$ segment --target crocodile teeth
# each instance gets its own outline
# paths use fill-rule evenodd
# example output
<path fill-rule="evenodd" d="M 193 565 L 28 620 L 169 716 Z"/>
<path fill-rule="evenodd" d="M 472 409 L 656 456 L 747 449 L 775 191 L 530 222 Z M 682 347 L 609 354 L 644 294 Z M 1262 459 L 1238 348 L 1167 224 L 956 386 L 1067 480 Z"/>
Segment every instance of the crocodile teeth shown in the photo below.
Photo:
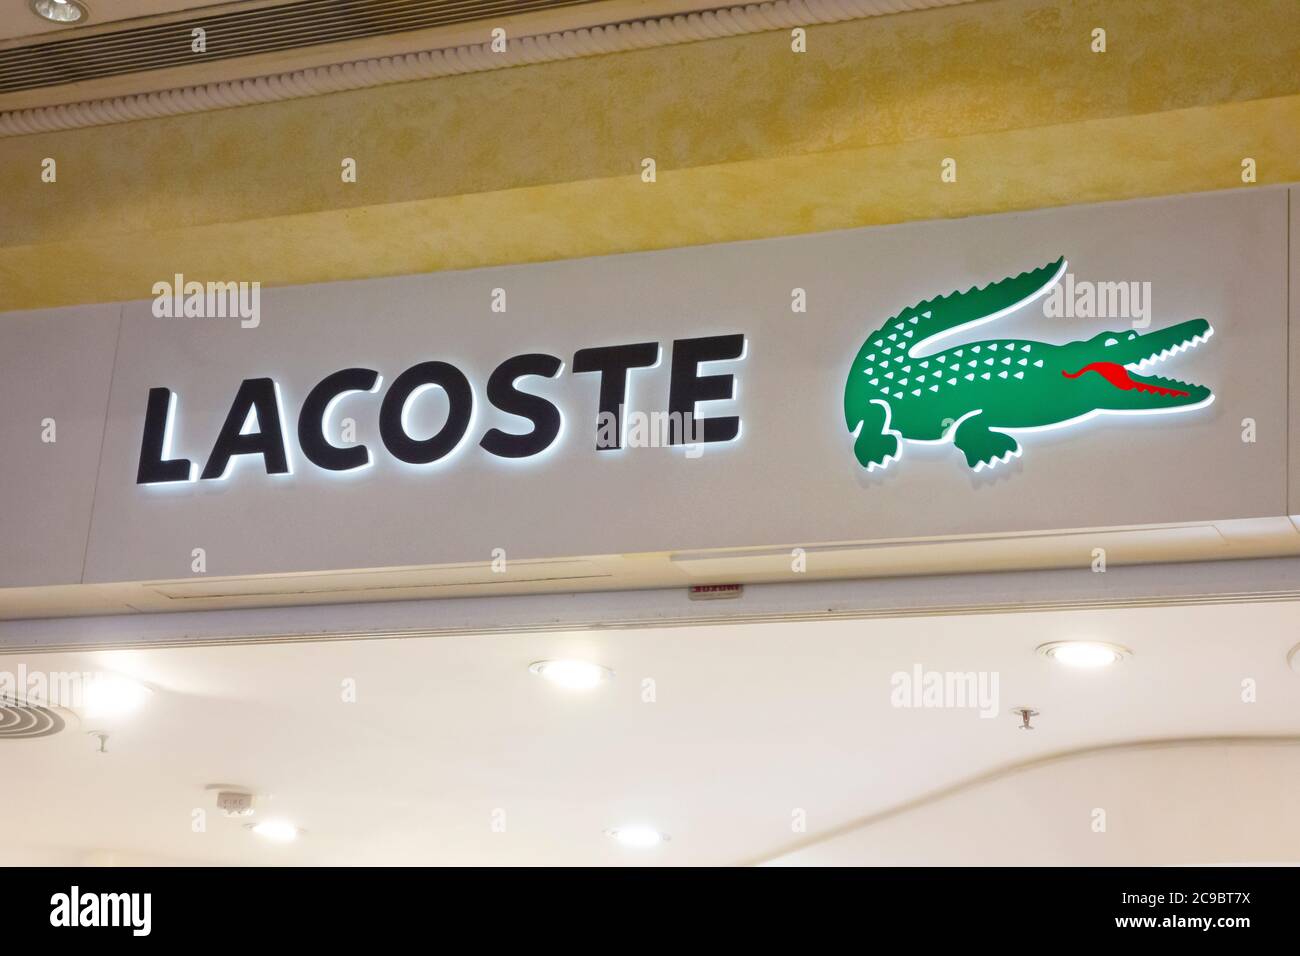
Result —
<path fill-rule="evenodd" d="M 1190 350 L 1207 341 L 1214 331 L 1212 327 L 1203 334 L 1197 334 L 1187 341 L 1173 345 L 1156 354 L 1150 355 L 1136 362 L 1128 363 L 1125 367 L 1131 370 L 1140 372 L 1148 367 L 1159 363 L 1174 355 Z"/>

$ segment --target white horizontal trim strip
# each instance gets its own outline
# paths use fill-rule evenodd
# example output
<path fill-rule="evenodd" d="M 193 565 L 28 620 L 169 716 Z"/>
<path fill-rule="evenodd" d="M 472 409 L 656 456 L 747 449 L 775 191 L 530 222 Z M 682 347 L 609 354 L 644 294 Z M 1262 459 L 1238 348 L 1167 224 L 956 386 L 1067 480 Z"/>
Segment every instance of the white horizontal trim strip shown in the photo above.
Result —
<path fill-rule="evenodd" d="M 1300 601 L 1300 557 L 1134 566 L 1100 575 L 1075 569 L 747 585 L 741 600 L 691 602 L 685 588 L 500 596 L 195 611 L 0 621 L 0 655 L 59 651 L 437 637 L 608 629 L 629 629 L 831 620 L 852 620 Z"/>
<path fill-rule="evenodd" d="M 668 45 L 970 3 L 974 0 L 774 0 L 765 3 L 732 6 L 696 13 L 645 19 L 510 39 L 507 51 L 494 54 L 486 43 L 354 61 L 290 72 L 55 106 L 0 112 L 0 138 L 119 123 L 300 98 L 391 84 Z"/>

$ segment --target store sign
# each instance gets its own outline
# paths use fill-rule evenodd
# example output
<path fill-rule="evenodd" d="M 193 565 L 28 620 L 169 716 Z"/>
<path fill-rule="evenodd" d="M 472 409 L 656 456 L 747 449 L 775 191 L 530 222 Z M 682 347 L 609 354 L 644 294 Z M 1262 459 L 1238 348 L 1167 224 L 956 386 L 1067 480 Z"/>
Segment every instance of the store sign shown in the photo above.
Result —
<path fill-rule="evenodd" d="M 938 352 L 932 347 L 937 341 L 1011 314 L 1048 294 L 1067 271 L 1064 257 L 1036 269 L 983 286 L 926 300 L 901 311 L 867 336 L 850 369 L 844 395 L 844 412 L 858 462 L 872 472 L 901 458 L 904 442 L 955 445 L 975 472 L 1008 462 L 1023 452 L 1016 434 L 1053 429 L 1081 423 L 1102 414 L 1139 415 L 1186 411 L 1209 405 L 1215 397 L 1208 387 L 1135 372 L 1206 341 L 1214 331 L 1203 317 L 1152 332 L 1103 331 L 1087 339 L 1060 345 L 1018 338 L 972 341 Z"/>
<path fill-rule="evenodd" d="M 1208 339 L 1214 330 L 1202 317 L 1154 332 L 1106 331 L 1061 346 L 1025 338 L 978 340 L 935 352 L 934 343 L 1013 313 L 1046 296 L 1067 273 L 1064 256 L 1041 267 L 988 285 L 925 300 L 902 310 L 866 337 L 851 367 L 844 393 L 844 415 L 858 462 L 872 472 L 900 459 L 905 443 L 954 444 L 975 472 L 1006 463 L 1023 453 L 1017 434 L 1071 426 L 1103 414 L 1140 415 L 1184 411 L 1209 405 L 1215 397 L 1208 387 L 1137 372 Z M 385 381 L 379 370 L 357 366 L 328 373 L 309 390 L 295 417 L 284 405 L 278 383 L 270 377 L 245 378 L 239 385 L 204 464 L 171 455 L 179 394 L 167 387 L 152 387 L 148 392 L 136 482 L 142 485 L 225 479 L 241 456 L 259 457 L 266 475 L 291 474 L 290 420 L 302 460 L 326 472 L 351 472 L 373 464 L 371 447 L 360 443 L 337 445 L 329 437 L 331 411 L 349 393 L 379 393 Z M 474 437 L 475 390 L 465 372 L 449 361 L 427 360 L 408 367 L 387 387 L 374 409 L 382 446 L 392 458 L 410 465 L 430 465 L 447 459 L 473 439 L 487 455 L 508 459 L 531 459 L 551 448 L 560 435 L 565 417 L 559 406 L 519 385 L 526 378 L 554 379 L 565 370 L 561 357 L 535 351 L 501 361 L 485 382 L 487 402 L 530 426 L 522 433 L 493 427 Z M 736 440 L 742 429 L 740 416 L 700 416 L 699 404 L 735 398 L 735 373 L 701 374 L 704 363 L 739 361 L 745 354 L 744 334 L 678 339 L 671 344 L 672 372 L 662 418 L 666 444 L 695 446 Z M 590 411 L 596 451 L 620 450 L 626 444 L 628 382 L 636 370 L 657 367 L 663 350 L 658 341 L 580 349 L 573 355 L 572 372 L 599 376 L 599 401 Z M 433 435 L 413 436 L 409 414 L 419 395 L 440 388 L 449 408 L 444 422 Z"/>
<path fill-rule="evenodd" d="M 727 581 L 733 551 L 750 550 L 781 566 L 825 567 L 841 544 L 877 543 L 881 569 L 912 574 L 921 559 L 897 543 L 1087 529 L 1182 525 L 1296 514 L 1296 467 L 1288 465 L 1288 341 L 1287 192 L 1249 191 L 940 221 L 582 259 L 260 289 L 257 325 L 244 325 L 238 309 L 157 308 L 153 299 L 9 317 L 0 326 L 0 395 L 8 409 L 5 448 L 38 441 L 45 419 L 57 420 L 58 441 L 0 460 L 6 536 L 32 545 L 0 562 L 6 586 L 189 579 L 193 551 L 202 547 L 213 577 L 480 565 L 500 548 L 515 570 L 559 558 L 568 563 L 531 574 L 583 582 L 607 572 L 589 556 L 669 554 L 690 584 Z M 497 289 L 508 293 L 509 311 L 495 311 Z"/>
<path fill-rule="evenodd" d="M 149 389 L 136 482 L 141 485 L 227 478 L 236 459 L 245 456 L 259 457 L 267 475 L 291 474 L 287 418 L 278 383 L 267 376 L 242 380 L 202 470 L 188 458 L 170 456 L 176 427 L 177 393 L 164 386 Z M 387 387 L 376 409 L 381 444 L 393 458 L 411 465 L 429 465 L 444 460 L 467 444 L 475 411 L 474 389 L 465 373 L 452 363 L 429 359 L 407 368 Z M 666 445 L 697 445 L 734 441 L 742 429 L 739 415 L 704 417 L 699 414 L 700 403 L 732 400 L 736 389 L 734 373 L 701 373 L 704 363 L 741 361 L 745 354 L 745 337 L 741 334 L 676 339 L 671 346 L 671 375 L 662 420 Z M 552 379 L 562 374 L 564 362 L 555 355 L 528 352 L 500 362 L 486 382 L 486 396 L 495 408 L 530 424 L 522 434 L 491 427 L 476 442 L 488 455 L 508 459 L 530 459 L 549 449 L 560 435 L 564 415 L 555 404 L 518 386 L 525 377 Z M 297 449 L 310 464 L 327 472 L 355 471 L 373 463 L 366 444 L 334 445 L 326 435 L 333 407 L 348 393 L 378 393 L 384 383 L 380 371 L 352 366 L 326 375 L 308 392 L 296 417 Z M 573 357 L 573 373 L 599 376 L 599 400 L 591 415 L 596 451 L 616 451 L 626 445 L 626 397 L 633 370 L 658 367 L 663 347 L 656 341 L 581 349 Z M 449 405 L 446 420 L 434 435 L 413 436 L 409 416 L 417 396 L 433 388 L 441 389 Z"/>

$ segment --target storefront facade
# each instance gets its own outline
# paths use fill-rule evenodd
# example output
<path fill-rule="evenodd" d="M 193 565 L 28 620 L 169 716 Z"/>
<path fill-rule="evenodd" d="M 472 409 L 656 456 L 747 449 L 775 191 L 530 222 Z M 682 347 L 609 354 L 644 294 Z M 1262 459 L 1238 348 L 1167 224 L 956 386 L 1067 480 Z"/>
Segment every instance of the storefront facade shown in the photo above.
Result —
<path fill-rule="evenodd" d="M 1168 548 L 1172 559 L 1290 555 L 1300 537 L 1287 516 L 1300 510 L 1289 424 L 1288 232 L 1293 190 L 1261 189 L 594 259 L 246 292 L 175 276 L 151 300 L 11 315 L 5 402 L 17 422 L 52 422 L 48 451 L 16 460 L 11 535 L 33 545 L 7 554 L 10 587 L 120 592 L 124 606 L 141 587 L 178 603 L 265 598 L 272 604 L 322 588 L 365 593 L 376 575 L 400 574 L 377 589 L 386 598 L 441 584 L 509 589 L 512 582 L 619 587 L 618 558 L 646 556 L 633 572 L 663 586 L 842 576 L 892 545 L 967 547 L 971 571 L 992 546 L 1024 535 L 1045 543 L 1023 566 L 1092 566 L 1097 532 Z M 68 359 L 67 340 L 98 343 Z"/>
<path fill-rule="evenodd" d="M 106 79 L 101 110 L 47 112 L 30 89 L 0 101 L 0 397 L 4 404 L 0 640 L 13 655 L 417 638 L 841 622 L 1293 601 L 1300 558 L 1300 169 L 1294 59 L 1300 35 L 1290 4 L 991 1 L 832 14 L 810 1 L 799 24 L 746 28 L 737 14 L 712 34 L 548 57 L 534 38 L 580 23 L 568 8 L 508 20 L 514 61 L 411 77 L 356 67 L 324 95 L 298 96 L 285 81 L 231 109 L 190 108 L 194 93 L 151 102 L 130 75 Z M 176 88 L 238 83 L 235 61 L 169 66 Z M 775 839 L 714 862 L 798 859 L 804 841 Z M 443 45 L 488 43 L 466 25 Z M 855 818 L 840 805 L 823 830 Z"/>

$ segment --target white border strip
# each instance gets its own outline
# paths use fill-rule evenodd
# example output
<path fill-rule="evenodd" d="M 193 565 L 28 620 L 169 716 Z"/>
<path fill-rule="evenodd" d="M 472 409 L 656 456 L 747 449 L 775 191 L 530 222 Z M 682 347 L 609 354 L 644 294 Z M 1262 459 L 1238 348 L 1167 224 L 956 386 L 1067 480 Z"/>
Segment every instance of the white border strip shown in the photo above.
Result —
<path fill-rule="evenodd" d="M 974 0 L 774 0 L 766 2 L 510 39 L 508 51 L 494 54 L 486 43 L 340 63 L 291 72 L 54 106 L 0 112 L 0 138 L 104 125 L 273 102 L 419 80 L 712 39 L 968 3 Z"/>
<path fill-rule="evenodd" d="M 1300 557 L 1127 566 L 1120 573 L 1093 574 L 1085 567 L 1019 572 L 988 572 L 935 576 L 747 584 L 742 597 L 733 601 L 689 601 L 686 588 L 465 597 L 361 603 L 178 611 L 0 621 L 0 657 L 21 653 L 351 640 L 437 638 L 508 634 L 727 625 L 844 619 L 853 620 L 1077 611 L 1219 604 L 1300 603 Z"/>

